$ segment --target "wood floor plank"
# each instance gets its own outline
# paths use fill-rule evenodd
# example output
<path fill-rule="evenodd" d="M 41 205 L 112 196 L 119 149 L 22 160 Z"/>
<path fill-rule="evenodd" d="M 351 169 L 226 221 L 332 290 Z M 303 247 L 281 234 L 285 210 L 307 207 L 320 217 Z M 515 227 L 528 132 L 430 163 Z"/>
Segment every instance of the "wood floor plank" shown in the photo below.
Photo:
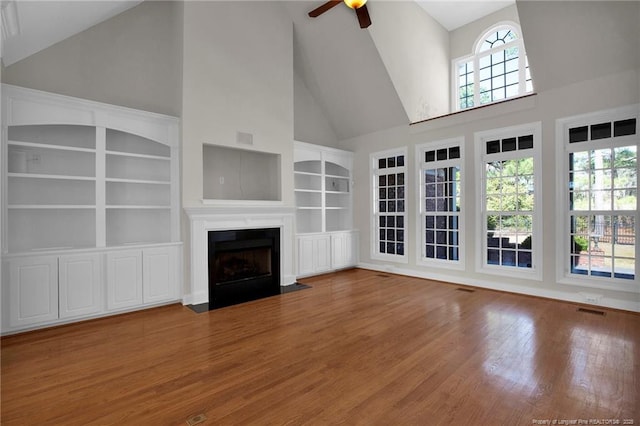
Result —
<path fill-rule="evenodd" d="M 202 412 L 208 417 L 202 425 L 405 424 L 412 425 L 489 424 L 530 425 L 535 420 L 631 420 L 640 425 L 640 315 L 608 309 L 604 316 L 578 312 L 574 304 L 478 289 L 473 292 L 459 291 L 456 285 L 363 270 L 352 270 L 301 280 L 313 288 L 198 314 L 180 304 L 2 338 L 1 389 L 1 421 L 2 425 L 45 424 L 85 425 L 128 424 L 177 425 Z"/>

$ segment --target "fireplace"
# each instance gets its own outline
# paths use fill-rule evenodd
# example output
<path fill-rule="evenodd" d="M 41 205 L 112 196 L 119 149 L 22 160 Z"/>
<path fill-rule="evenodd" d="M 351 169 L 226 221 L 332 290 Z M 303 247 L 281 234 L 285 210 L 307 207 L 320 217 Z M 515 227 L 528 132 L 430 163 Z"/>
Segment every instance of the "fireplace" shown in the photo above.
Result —
<path fill-rule="evenodd" d="M 209 300 L 209 308 L 212 309 L 231 305 L 274 295 L 280 294 L 280 228 L 265 228 L 263 229 L 250 229 L 215 231 L 208 231 Z"/>

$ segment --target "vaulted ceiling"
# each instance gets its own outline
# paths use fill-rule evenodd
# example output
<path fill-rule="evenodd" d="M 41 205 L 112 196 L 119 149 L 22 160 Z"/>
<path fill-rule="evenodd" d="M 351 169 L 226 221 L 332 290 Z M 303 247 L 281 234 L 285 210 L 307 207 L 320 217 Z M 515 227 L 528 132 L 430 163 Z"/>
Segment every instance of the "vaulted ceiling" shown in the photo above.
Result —
<path fill-rule="evenodd" d="M 441 114 L 442 89 L 448 99 L 449 83 L 446 77 L 431 86 L 433 61 L 446 61 L 449 65 L 448 45 L 426 54 L 418 39 L 440 44 L 446 43 L 451 31 L 482 15 L 510 4 L 513 0 L 482 1 L 400 0 L 395 1 L 371 0 L 368 4 L 373 24 L 368 30 L 360 29 L 353 11 L 340 5 L 316 19 L 309 18 L 306 14 L 323 1 L 281 1 L 284 13 L 290 14 L 294 29 L 294 66 L 297 76 L 317 105 L 317 112 L 333 131 L 337 141 Z M 577 2 L 517 0 L 516 4 L 536 91 L 540 92 L 622 70 L 640 68 L 640 2 L 593 1 Z M 140 1 L 45 1 L 1 0 L 3 38 L 7 38 L 11 26 L 19 25 L 19 35 L 5 41 L 1 52 L 5 66 L 140 3 Z M 411 25 L 421 27 L 430 26 L 429 32 L 407 33 L 406 27 Z M 20 6 L 20 19 L 11 22 L 11 9 Z M 413 66 L 406 61 L 412 56 L 418 59 Z M 403 15 L 395 12 L 402 7 L 410 12 Z"/>

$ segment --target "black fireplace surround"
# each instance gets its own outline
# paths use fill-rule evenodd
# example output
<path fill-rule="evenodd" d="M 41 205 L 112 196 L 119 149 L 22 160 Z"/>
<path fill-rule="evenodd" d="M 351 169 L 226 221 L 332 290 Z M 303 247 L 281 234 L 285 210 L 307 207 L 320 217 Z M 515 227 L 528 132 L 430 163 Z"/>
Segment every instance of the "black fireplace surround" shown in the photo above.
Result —
<path fill-rule="evenodd" d="M 253 229 L 214 231 L 208 231 L 209 302 L 209 309 L 219 308 L 274 295 L 280 294 L 280 228 L 266 228 L 264 229 Z"/>

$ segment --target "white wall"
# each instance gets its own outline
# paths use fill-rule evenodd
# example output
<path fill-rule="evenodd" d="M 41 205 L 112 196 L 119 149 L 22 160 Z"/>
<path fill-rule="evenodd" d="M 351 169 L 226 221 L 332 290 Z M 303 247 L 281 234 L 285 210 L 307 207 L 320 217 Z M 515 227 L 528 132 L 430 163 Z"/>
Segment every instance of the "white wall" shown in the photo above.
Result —
<path fill-rule="evenodd" d="M 593 79 L 624 70 L 637 69 L 640 65 L 640 2 L 636 1 L 527 1 L 517 0 L 517 6 L 535 89 L 541 91 L 562 87 L 573 82 Z"/>
<path fill-rule="evenodd" d="M 203 190 L 202 147 L 203 143 L 237 147 L 236 136 L 238 131 L 253 134 L 253 150 L 282 154 L 283 199 L 284 205 L 293 205 L 292 167 L 293 151 L 293 57 L 292 24 L 277 2 L 184 2 L 183 106 L 182 123 L 183 172 L 182 198 L 184 207 L 196 207 L 202 205 Z"/>
<path fill-rule="evenodd" d="M 517 7 L 513 4 L 484 17 L 470 23 L 450 32 L 450 56 L 452 60 L 461 57 L 472 54 L 474 44 L 480 35 L 489 28 L 495 25 L 499 22 L 508 21 L 514 22 L 520 24 Z M 527 47 L 525 39 L 525 49 Z"/>
<path fill-rule="evenodd" d="M 298 73 L 294 71 L 294 136 L 295 140 L 321 145 L 333 147 L 337 146 L 338 140 L 334 130 L 326 117 L 325 113 L 320 105 L 310 92 L 305 83 Z"/>
<path fill-rule="evenodd" d="M 556 144 L 562 141 L 555 141 L 555 120 L 561 118 L 640 102 L 639 70 L 612 74 L 541 93 L 537 95 L 429 121 L 409 127 L 400 127 L 344 141 L 341 147 L 355 152 L 354 189 L 355 227 L 360 230 L 360 261 L 363 266 L 395 272 L 522 293 L 575 301 L 586 302 L 580 291 L 605 295 L 601 303 L 608 306 L 640 311 L 640 294 L 556 284 L 556 263 L 560 257 L 556 247 L 556 179 L 555 166 Z M 464 135 L 465 141 L 464 172 L 467 176 L 464 189 L 465 241 L 466 267 L 463 271 L 435 268 L 425 268 L 416 265 L 416 240 L 421 233 L 416 222 L 417 206 L 409 196 L 408 201 L 408 219 L 405 234 L 410 237 L 406 244 L 409 260 L 409 264 L 397 264 L 373 260 L 370 255 L 371 203 L 369 167 L 369 153 L 399 147 L 409 147 L 407 194 L 416 194 L 415 145 Z M 543 280 L 537 281 L 476 273 L 476 244 L 475 223 L 479 194 L 476 194 L 475 175 L 478 162 L 474 157 L 473 137 L 475 132 L 523 124 L 542 121 L 543 193 L 543 229 L 541 235 L 543 239 Z"/>
<path fill-rule="evenodd" d="M 377 2 L 369 8 L 373 24 L 369 28 L 369 32 L 377 48 L 410 121 L 414 122 L 450 112 L 449 80 L 450 76 L 449 43 L 449 32 L 430 16 L 416 3 L 412 1 L 394 2 Z"/>
<path fill-rule="evenodd" d="M 247 148 L 236 143 L 237 132 L 253 134 L 252 150 L 280 154 L 281 162 L 282 201 L 285 206 L 293 206 L 293 128 L 293 25 L 279 2 L 264 1 L 254 2 L 202 2 L 190 1 L 184 3 L 182 115 L 182 203 L 185 208 L 203 206 L 203 144 Z M 185 261 L 188 266 L 191 259 L 188 218 L 183 214 L 182 238 L 185 243 Z M 185 287 L 190 284 L 190 268 L 185 268 Z M 185 288 L 186 295 L 193 289 Z"/>
<path fill-rule="evenodd" d="M 203 145 L 203 182 L 204 190 L 203 195 L 205 199 L 214 200 L 248 200 L 281 201 L 280 158 L 278 154 L 273 154 L 244 149 L 239 149 L 216 145 Z"/>
<path fill-rule="evenodd" d="M 182 2 L 147 1 L 114 17 L 5 68 L 2 74 L 2 81 L 9 84 L 175 116 L 179 116 L 181 112 L 182 34 Z"/>

